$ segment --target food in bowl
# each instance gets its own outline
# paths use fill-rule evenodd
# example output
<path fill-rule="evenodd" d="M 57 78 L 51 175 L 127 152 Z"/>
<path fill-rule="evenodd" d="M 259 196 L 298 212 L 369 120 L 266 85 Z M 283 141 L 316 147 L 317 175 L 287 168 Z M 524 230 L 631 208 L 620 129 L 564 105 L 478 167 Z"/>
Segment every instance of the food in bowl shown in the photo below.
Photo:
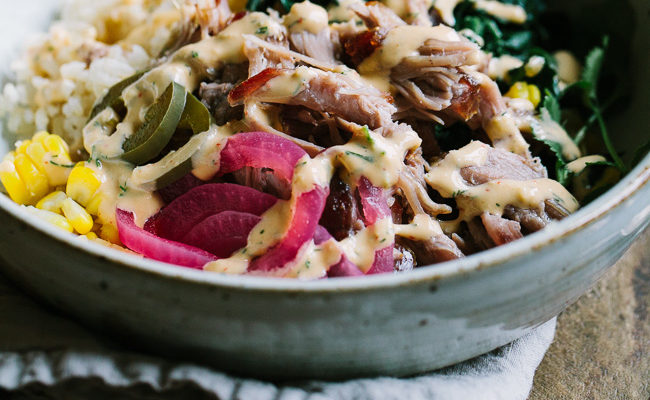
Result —
<path fill-rule="evenodd" d="M 570 52 L 541 50 L 540 1 L 416 1 L 296 3 L 201 1 L 174 2 L 117 0 L 101 5 L 72 1 L 42 41 L 28 48 L 18 66 L 17 81 L 6 85 L 2 101 L 10 131 L 34 137 L 18 142 L 0 165 L 0 178 L 8 195 L 34 214 L 80 236 L 164 262 L 216 272 L 310 279 L 395 272 L 448 261 L 514 241 L 564 218 L 617 181 L 626 168 L 608 136 L 597 84 L 607 42 L 591 50 L 582 66 Z"/>

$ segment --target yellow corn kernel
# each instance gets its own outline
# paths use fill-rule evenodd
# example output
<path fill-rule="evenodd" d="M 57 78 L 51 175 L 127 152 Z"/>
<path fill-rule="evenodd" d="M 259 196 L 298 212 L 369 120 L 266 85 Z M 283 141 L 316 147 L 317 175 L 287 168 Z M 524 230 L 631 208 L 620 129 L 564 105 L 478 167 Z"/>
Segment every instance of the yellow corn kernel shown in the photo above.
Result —
<path fill-rule="evenodd" d="M 32 143 L 26 148 L 25 152 L 29 157 L 32 162 L 41 172 L 47 176 L 49 184 L 52 186 L 56 186 L 67 183 L 66 182 L 70 173 L 72 163 L 68 157 L 67 153 L 63 152 L 57 154 L 46 149 L 41 142 L 32 141 Z"/>
<path fill-rule="evenodd" d="M 86 206 L 86 211 L 92 215 L 97 216 L 99 212 L 99 208 L 101 204 L 103 195 L 102 197 L 101 193 L 96 193 L 91 199 Z"/>
<path fill-rule="evenodd" d="M 44 140 L 50 135 L 48 132 L 44 131 L 38 131 L 32 138 L 32 142 L 37 142 L 43 144 L 44 144 Z"/>
<path fill-rule="evenodd" d="M 116 227 L 110 224 L 104 224 L 101 228 L 99 233 L 99 237 L 111 243 L 116 244 L 121 244 L 119 237 L 119 233 Z"/>
<path fill-rule="evenodd" d="M 35 208 L 31 206 L 26 207 L 27 211 L 41 219 L 46 221 L 60 228 L 69 232 L 73 232 L 73 227 L 66 218 L 58 214 L 48 211 Z"/>
<path fill-rule="evenodd" d="M 78 233 L 84 235 L 91 231 L 94 223 L 91 215 L 87 213 L 85 209 L 71 198 L 67 198 L 62 204 L 62 211 L 67 220 Z"/>
<path fill-rule="evenodd" d="M 84 236 L 86 237 L 90 240 L 94 240 L 98 238 L 97 234 L 91 231 Z"/>
<path fill-rule="evenodd" d="M 46 195 L 49 191 L 49 183 L 46 175 L 39 171 L 38 169 L 25 154 L 20 153 L 16 155 L 14 162 L 15 168 L 33 200 L 38 199 Z"/>
<path fill-rule="evenodd" d="M 16 153 L 19 154 L 25 154 L 25 151 L 27 147 L 31 144 L 31 140 L 23 140 L 25 141 L 20 141 L 16 143 Z"/>
<path fill-rule="evenodd" d="M 83 206 L 87 206 L 101 185 L 101 182 L 93 170 L 85 166 L 86 165 L 82 162 L 76 165 L 71 171 L 67 181 L 66 192 L 68 196 Z"/>
<path fill-rule="evenodd" d="M 31 202 L 31 196 L 25 185 L 21 179 L 11 159 L 5 159 L 0 165 L 0 181 L 10 197 L 16 203 L 25 205 Z"/>
<path fill-rule="evenodd" d="M 61 208 L 63 203 L 67 198 L 66 194 L 61 191 L 55 191 L 42 198 L 36 205 L 36 208 L 56 213 L 61 214 Z"/>
<path fill-rule="evenodd" d="M 30 159 L 35 166 L 44 174 L 46 174 L 45 167 L 47 155 L 44 147 L 41 143 L 33 142 L 25 148 L 25 153 Z"/>
<path fill-rule="evenodd" d="M 507 97 L 513 98 L 528 99 L 528 86 L 526 82 L 521 81 L 514 84 L 513 84 L 505 95 Z"/>
<path fill-rule="evenodd" d="M 60 136 L 56 135 L 49 135 L 43 140 L 43 144 L 48 151 L 60 157 L 63 156 L 69 159 L 69 149 L 67 144 Z"/>
<path fill-rule="evenodd" d="M 541 101 L 541 93 L 538 87 L 535 85 L 530 84 L 527 88 L 528 92 L 528 100 L 532 103 L 535 108 L 538 106 Z"/>

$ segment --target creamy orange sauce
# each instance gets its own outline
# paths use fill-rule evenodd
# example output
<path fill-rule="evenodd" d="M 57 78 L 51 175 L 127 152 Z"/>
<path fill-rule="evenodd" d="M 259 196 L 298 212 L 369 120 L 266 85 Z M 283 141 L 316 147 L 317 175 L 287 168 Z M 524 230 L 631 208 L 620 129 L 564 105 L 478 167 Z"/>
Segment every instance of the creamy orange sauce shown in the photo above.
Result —
<path fill-rule="evenodd" d="M 442 160 L 434 164 L 431 169 L 425 176 L 427 183 L 444 197 L 455 199 L 461 215 L 455 220 L 441 224 L 446 233 L 450 233 L 456 230 L 460 222 L 467 221 L 486 212 L 496 215 L 502 215 L 505 207 L 510 205 L 526 209 L 539 209 L 545 200 L 554 200 L 571 212 L 576 211 L 579 205 L 576 199 L 558 182 L 548 179 L 535 179 L 524 181 L 518 181 L 503 179 L 490 181 L 480 185 L 470 185 L 462 178 L 461 169 L 465 167 L 483 165 L 487 160 L 488 145 L 475 141 L 460 149 L 452 151 Z"/>

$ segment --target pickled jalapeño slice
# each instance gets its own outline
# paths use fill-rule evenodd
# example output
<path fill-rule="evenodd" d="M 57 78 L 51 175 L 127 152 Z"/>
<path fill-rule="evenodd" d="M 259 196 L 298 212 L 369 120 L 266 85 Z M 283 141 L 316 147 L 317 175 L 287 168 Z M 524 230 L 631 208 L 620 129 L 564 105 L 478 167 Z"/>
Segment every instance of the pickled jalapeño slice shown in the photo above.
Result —
<path fill-rule="evenodd" d="M 195 135 L 206 131 L 210 128 L 211 120 L 211 116 L 209 111 L 205 105 L 201 101 L 188 91 L 186 100 L 185 109 L 181 117 L 178 127 L 180 129 L 192 130 Z"/>
<path fill-rule="evenodd" d="M 88 121 L 90 121 L 107 107 L 111 107 L 119 115 L 123 116 L 126 111 L 123 100 L 121 96 L 124 90 L 144 75 L 145 71 L 143 71 L 129 77 L 112 86 L 100 101 L 94 105 L 89 118 Z"/>
<path fill-rule="evenodd" d="M 186 91 L 184 87 L 173 81 L 158 99 L 150 106 L 145 115 L 145 121 L 134 133 L 125 140 L 122 146 L 124 152 L 120 157 L 124 160 L 137 165 L 143 164 L 158 156 L 168 143 L 175 132 L 185 107 L 186 97 Z"/>

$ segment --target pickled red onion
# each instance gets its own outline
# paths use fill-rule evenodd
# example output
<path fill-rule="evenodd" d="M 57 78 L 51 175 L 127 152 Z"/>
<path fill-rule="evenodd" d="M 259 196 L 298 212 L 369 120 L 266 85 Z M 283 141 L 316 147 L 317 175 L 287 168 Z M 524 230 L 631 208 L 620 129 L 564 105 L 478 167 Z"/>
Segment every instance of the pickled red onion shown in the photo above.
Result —
<path fill-rule="evenodd" d="M 272 196 L 244 186 L 224 183 L 207 184 L 196 187 L 176 199 L 153 217 L 149 219 L 145 225 L 145 230 L 167 239 L 181 241 L 190 230 L 207 218 L 224 211 L 234 211 L 252 214 L 258 216 L 274 205 L 277 199 Z"/>
<path fill-rule="evenodd" d="M 133 213 L 119 209 L 116 209 L 116 215 L 117 225 L 120 239 L 125 246 L 130 249 L 149 258 L 168 263 L 196 269 L 201 269 L 206 263 L 219 259 L 216 256 L 198 248 L 181 243 L 161 238 L 137 226 L 134 221 Z"/>
<path fill-rule="evenodd" d="M 183 238 L 181 242 L 205 250 L 221 258 L 228 258 L 233 252 L 246 246 L 248 236 L 253 227 L 262 219 L 258 216 L 253 214 L 234 211 L 225 211 L 208 217 L 193 228 Z"/>

